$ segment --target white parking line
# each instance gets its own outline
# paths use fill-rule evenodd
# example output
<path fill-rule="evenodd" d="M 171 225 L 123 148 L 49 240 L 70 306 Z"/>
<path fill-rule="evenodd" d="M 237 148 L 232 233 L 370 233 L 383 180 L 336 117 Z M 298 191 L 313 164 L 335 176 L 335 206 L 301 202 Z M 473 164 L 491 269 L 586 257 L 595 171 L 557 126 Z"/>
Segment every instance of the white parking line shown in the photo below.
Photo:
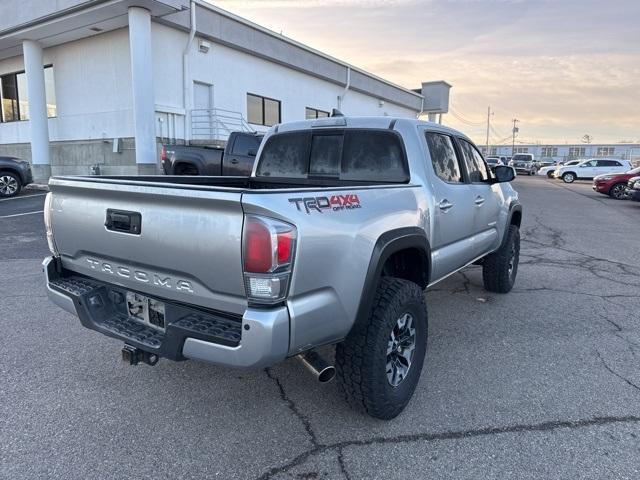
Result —
<path fill-rule="evenodd" d="M 27 195 L 15 197 L 3 199 L 0 199 L 0 202 L 8 201 L 13 200 L 25 199 L 42 196 L 46 195 L 46 193 L 41 194 Z"/>
<path fill-rule="evenodd" d="M 0 219 L 5 218 L 17 217 L 26 215 L 30 215 L 34 214 L 43 213 L 43 210 L 39 210 L 41 211 L 37 211 L 22 213 L 9 215 L 1 216 L 0 215 Z"/>

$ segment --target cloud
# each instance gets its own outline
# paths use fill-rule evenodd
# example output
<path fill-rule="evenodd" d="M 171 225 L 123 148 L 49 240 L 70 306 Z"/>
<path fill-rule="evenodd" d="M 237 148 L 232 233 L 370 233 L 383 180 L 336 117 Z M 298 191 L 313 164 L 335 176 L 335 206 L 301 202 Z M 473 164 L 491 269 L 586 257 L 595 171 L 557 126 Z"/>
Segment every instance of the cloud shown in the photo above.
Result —
<path fill-rule="evenodd" d="M 522 120 L 521 131 L 528 137 L 542 141 L 575 141 L 586 132 L 594 135 L 598 141 L 616 141 L 624 137 L 638 139 L 640 134 L 640 31 L 637 21 L 640 16 L 640 0 L 441 0 L 352 1 L 334 0 L 239 0 L 214 3 L 325 52 L 407 87 L 415 88 L 424 80 L 445 79 L 453 85 L 452 98 L 457 111 L 477 123 L 485 119 L 487 104 L 495 110 L 495 128 L 506 135 L 510 130 L 509 120 L 515 116 Z M 453 126 L 465 126 L 450 116 L 444 116 Z"/>

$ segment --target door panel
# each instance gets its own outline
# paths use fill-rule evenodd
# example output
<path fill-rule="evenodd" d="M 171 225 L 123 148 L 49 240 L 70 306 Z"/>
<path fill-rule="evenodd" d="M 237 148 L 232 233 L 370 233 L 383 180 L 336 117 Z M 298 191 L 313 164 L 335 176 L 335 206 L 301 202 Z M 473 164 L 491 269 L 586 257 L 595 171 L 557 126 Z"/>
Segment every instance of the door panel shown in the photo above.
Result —
<path fill-rule="evenodd" d="M 193 98 L 192 127 L 192 135 L 194 139 L 207 140 L 213 139 L 216 133 L 214 127 L 215 119 L 213 115 L 213 86 L 209 84 L 198 82 L 193 82 Z"/>
<path fill-rule="evenodd" d="M 473 244 L 474 258 L 481 256 L 494 250 L 499 244 L 498 219 L 504 200 L 501 190 L 497 184 L 492 184 L 490 170 L 475 145 L 465 139 L 458 139 L 471 183 L 468 189 L 472 192 L 473 202 Z"/>
<path fill-rule="evenodd" d="M 474 184 L 470 186 L 474 193 L 474 248 L 475 256 L 477 257 L 495 250 L 500 242 L 497 222 L 500 214 L 501 208 L 504 202 L 502 191 L 497 184 L 492 185 L 486 184 Z"/>
<path fill-rule="evenodd" d="M 454 139 L 448 135 L 437 132 L 425 132 L 425 136 L 430 158 L 427 159 L 427 170 L 430 174 L 430 183 L 434 195 L 432 200 L 433 206 L 432 281 L 436 281 L 470 262 L 474 258 L 473 241 L 473 194 L 464 180 L 463 171 L 460 160 L 454 146 Z"/>
<path fill-rule="evenodd" d="M 193 86 L 194 102 L 194 109 L 211 109 L 213 105 L 212 96 L 212 85 L 199 82 L 194 82 Z"/>
<path fill-rule="evenodd" d="M 254 154 L 258 150 L 262 137 L 246 134 L 233 135 L 231 148 L 226 151 L 230 152 L 227 157 L 225 153 L 223 175 L 240 176 L 246 176 L 250 175 L 252 170 L 255 159 L 255 155 L 248 155 L 252 150 Z"/>
<path fill-rule="evenodd" d="M 598 174 L 598 170 L 596 166 L 597 162 L 596 160 L 593 160 L 580 165 L 576 168 L 576 172 L 579 178 L 592 178 Z"/>

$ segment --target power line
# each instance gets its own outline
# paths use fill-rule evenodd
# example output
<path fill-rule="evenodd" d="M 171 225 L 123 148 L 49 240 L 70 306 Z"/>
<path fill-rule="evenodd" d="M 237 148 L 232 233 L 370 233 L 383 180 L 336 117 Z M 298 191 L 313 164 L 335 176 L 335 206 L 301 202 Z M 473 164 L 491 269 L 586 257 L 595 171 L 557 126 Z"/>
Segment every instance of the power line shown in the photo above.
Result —
<path fill-rule="evenodd" d="M 491 131 L 495 136 L 500 137 L 510 137 L 510 135 L 504 135 L 504 133 L 503 132 L 499 132 L 491 123 L 490 128 Z"/>
<path fill-rule="evenodd" d="M 450 110 L 449 113 L 459 122 L 467 126 L 478 127 L 482 126 L 482 123 L 477 123 L 471 122 L 460 116 L 456 113 Z"/>
<path fill-rule="evenodd" d="M 463 123 L 465 123 L 474 126 L 483 126 L 487 123 L 483 121 L 477 122 L 473 121 L 466 118 L 460 113 L 451 105 L 449 107 L 449 112 L 457 119 Z"/>

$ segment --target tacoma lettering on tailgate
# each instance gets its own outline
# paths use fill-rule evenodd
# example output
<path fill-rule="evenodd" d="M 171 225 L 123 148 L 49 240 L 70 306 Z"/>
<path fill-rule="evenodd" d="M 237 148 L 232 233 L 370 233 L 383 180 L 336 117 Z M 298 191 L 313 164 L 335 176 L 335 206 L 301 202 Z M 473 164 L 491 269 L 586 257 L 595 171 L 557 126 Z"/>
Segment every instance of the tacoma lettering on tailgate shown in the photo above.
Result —
<path fill-rule="evenodd" d="M 96 270 L 119 277 L 135 280 L 142 283 L 150 284 L 180 291 L 184 291 L 190 293 L 194 292 L 191 282 L 180 279 L 174 279 L 169 276 L 163 276 L 153 273 L 149 273 L 144 271 L 97 260 L 90 258 L 86 258 L 89 264 L 91 269 Z"/>

